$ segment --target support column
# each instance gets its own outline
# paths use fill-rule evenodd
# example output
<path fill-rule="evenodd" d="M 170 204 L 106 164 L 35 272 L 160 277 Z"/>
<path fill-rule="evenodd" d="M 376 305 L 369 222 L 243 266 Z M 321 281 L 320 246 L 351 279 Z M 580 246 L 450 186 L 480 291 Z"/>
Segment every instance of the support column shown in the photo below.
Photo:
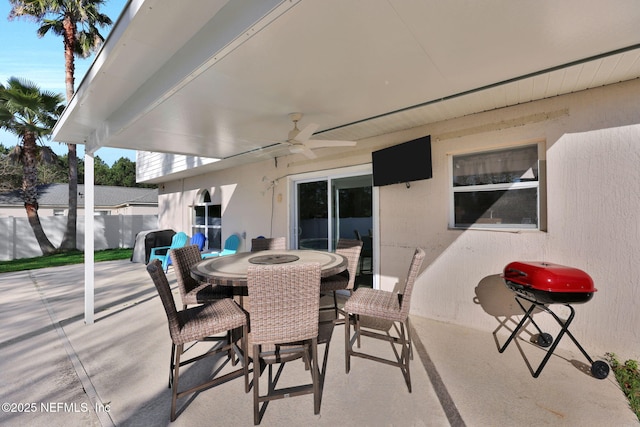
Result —
<path fill-rule="evenodd" d="M 93 153 L 85 151 L 84 162 L 84 198 L 85 202 L 84 209 L 85 218 L 84 237 L 84 259 L 85 273 L 84 277 L 85 283 L 85 297 L 84 302 L 85 324 L 89 325 L 94 323 L 94 284 L 95 280 L 94 269 L 94 231 L 95 227 L 94 222 L 94 158 Z"/>

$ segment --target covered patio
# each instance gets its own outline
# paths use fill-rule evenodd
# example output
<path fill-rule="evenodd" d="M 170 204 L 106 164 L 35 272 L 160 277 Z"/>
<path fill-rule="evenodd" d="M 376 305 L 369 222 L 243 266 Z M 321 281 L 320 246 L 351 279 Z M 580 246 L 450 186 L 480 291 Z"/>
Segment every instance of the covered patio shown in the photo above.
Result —
<path fill-rule="evenodd" d="M 82 265 L 69 266 L 0 275 L 0 291 L 4 298 L 0 315 L 0 369 L 1 373 L 0 401 L 18 404 L 36 403 L 36 411 L 1 411 L 2 425 L 101 426 L 169 425 L 170 392 L 167 383 L 170 342 L 166 319 L 160 300 L 143 264 L 116 261 L 96 264 L 97 321 L 90 327 L 84 326 L 82 309 Z M 575 347 L 555 353 L 539 379 L 532 378 L 526 365 L 540 360 L 542 352 L 524 340 L 499 355 L 495 339 L 503 343 L 509 333 L 503 329 L 494 336 L 489 333 L 412 316 L 416 354 L 412 364 L 413 393 L 409 394 L 399 369 L 361 359 L 353 360 L 350 374 L 344 373 L 343 327 L 336 327 L 329 345 L 320 415 L 314 416 L 312 396 L 270 402 L 262 422 L 262 426 L 335 425 L 358 426 L 422 426 L 603 425 L 632 426 L 638 423 L 612 375 L 602 382 L 591 377 L 586 362 Z M 241 378 L 178 401 L 187 407 L 172 425 L 252 425 L 252 395 L 244 392 Z M 210 374 L 215 365 L 205 360 L 185 370 L 185 380 Z M 377 347 L 376 351 L 389 352 L 387 345 L 369 340 L 362 344 Z M 177 297 L 174 278 L 171 271 L 169 275 Z M 286 366 L 290 373 L 300 367 Z"/>
<path fill-rule="evenodd" d="M 591 424 L 624 418 L 620 425 L 634 423 L 612 377 L 600 382 L 592 377 L 569 342 L 564 343 L 538 379 L 532 379 L 526 366 L 536 366 L 538 350 L 525 341 L 498 355 L 496 339 L 508 337 L 513 302 L 501 305 L 498 314 L 482 305 L 477 291 L 485 285 L 496 285 L 501 268 L 515 258 L 548 260 L 581 268 L 592 274 L 599 290 L 594 302 L 580 309 L 574 331 L 595 359 L 610 350 L 635 358 L 638 312 L 635 307 L 638 241 L 637 219 L 630 213 L 639 211 L 637 189 L 640 76 L 640 11 L 632 1 L 597 2 L 467 3 L 380 1 L 190 1 L 168 6 L 158 0 L 130 2 L 54 131 L 54 140 L 86 145 L 86 166 L 100 147 L 138 149 L 138 180 L 160 184 L 161 227 L 189 230 L 194 206 L 205 191 L 220 208 L 225 236 L 235 233 L 249 238 L 263 234 L 296 238 L 295 195 L 297 183 L 331 173 L 335 176 L 371 174 L 372 152 L 417 138 L 430 136 L 434 177 L 413 183 L 373 188 L 372 254 L 374 285 L 389 291 L 402 274 L 413 248 L 422 246 L 428 254 L 411 303 L 417 348 L 423 349 L 412 365 L 417 378 L 414 393 L 390 392 L 401 375 L 380 376 L 384 369 L 373 365 L 355 377 L 365 363 L 357 360 L 350 375 L 343 375 L 339 340 L 332 341 L 320 422 L 343 423 L 347 414 L 374 418 L 354 419 L 353 424 L 409 425 Z M 95 298 L 96 325 L 83 331 L 77 310 L 60 318 L 71 319 L 68 336 L 82 335 L 77 345 L 89 354 L 104 351 L 104 378 L 105 395 L 136 377 L 119 422 L 135 424 L 137 414 L 157 415 L 156 398 L 167 391 L 157 370 L 166 364 L 162 348 L 149 353 L 165 323 L 143 324 L 132 319 L 152 320 L 151 310 L 136 314 L 156 298 L 143 271 L 117 277 L 121 290 Z M 534 206 L 540 220 L 521 215 L 527 230 L 475 230 L 453 225 L 452 158 L 458 155 L 524 146 L 536 145 L 540 189 Z M 358 141 L 356 146 L 318 148 L 310 155 L 289 140 L 290 113 L 304 112 L 304 125 L 318 123 L 313 139 Z M 204 417 L 229 416 L 245 397 L 241 392 L 218 407 L 217 390 L 196 397 L 178 423 L 197 413 Z M 94 322 L 92 240 L 86 240 L 85 322 Z M 305 424 L 305 411 L 296 411 L 295 419 L 271 419 L 277 412 L 268 410 L 263 423 Z M 146 283 L 144 290 L 130 302 L 131 283 Z M 120 340 L 137 356 L 133 358 L 117 351 Z M 158 384 L 141 389 L 150 376 Z M 343 392 L 355 388 L 353 401 Z M 83 293 L 72 290 L 79 305 Z M 96 279 L 97 294 L 106 291 Z M 125 310 L 114 309 L 127 299 Z M 132 346 L 134 339 L 146 345 Z"/>

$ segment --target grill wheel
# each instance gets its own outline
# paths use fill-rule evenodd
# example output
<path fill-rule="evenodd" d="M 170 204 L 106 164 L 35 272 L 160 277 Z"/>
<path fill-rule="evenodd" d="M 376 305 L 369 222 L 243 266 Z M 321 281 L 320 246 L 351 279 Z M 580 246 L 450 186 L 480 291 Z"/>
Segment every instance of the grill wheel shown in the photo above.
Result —
<path fill-rule="evenodd" d="M 537 344 L 541 347 L 545 347 L 543 348 L 550 347 L 553 342 L 553 338 L 551 334 L 547 333 L 542 333 L 537 336 Z"/>
<path fill-rule="evenodd" d="M 598 360 L 594 362 L 593 363 L 591 367 L 591 372 L 594 377 L 598 379 L 604 379 L 608 376 L 610 368 L 608 364 L 606 362 L 599 360 Z"/>

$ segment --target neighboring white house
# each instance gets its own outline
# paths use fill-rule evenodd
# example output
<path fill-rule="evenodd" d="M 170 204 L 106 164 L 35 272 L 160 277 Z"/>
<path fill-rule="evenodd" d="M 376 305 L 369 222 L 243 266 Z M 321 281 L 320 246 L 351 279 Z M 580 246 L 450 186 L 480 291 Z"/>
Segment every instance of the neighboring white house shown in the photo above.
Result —
<path fill-rule="evenodd" d="M 144 188 L 109 186 L 99 186 L 95 187 L 95 215 L 158 215 L 158 190 L 153 188 Z M 40 184 L 38 188 L 38 201 L 39 207 L 38 212 L 40 216 L 66 216 L 68 212 L 68 184 Z M 0 217 L 27 217 L 24 205 L 24 201 L 21 194 L 21 190 L 15 190 L 10 192 L 0 193 Z M 84 215 L 84 187 L 81 183 L 78 187 L 78 216 Z"/>
<path fill-rule="evenodd" d="M 506 334 L 521 313 L 499 275 L 507 263 L 516 260 L 540 260 L 578 267 L 592 275 L 598 291 L 592 301 L 578 306 L 572 334 L 597 356 L 611 350 L 623 358 L 640 358 L 640 286 L 640 219 L 640 9 L 634 1 L 589 2 L 577 1 L 500 2 L 306 1 L 188 1 L 173 5 L 156 0 L 131 2 L 53 133 L 56 141 L 86 144 L 89 154 L 104 146 L 137 149 L 137 181 L 159 184 L 159 227 L 185 231 L 217 229 L 223 240 L 233 233 L 244 237 L 244 251 L 253 236 L 287 236 L 290 247 L 299 247 L 304 239 L 332 242 L 341 237 L 371 234 L 374 286 L 389 290 L 404 279 L 414 247 L 424 247 L 427 257 L 412 297 L 411 314 Z M 430 135 L 431 156 L 417 161 L 433 171 L 430 179 L 373 187 L 372 152 Z M 322 126 L 313 139 L 354 140 L 357 146 L 315 149 L 310 158 L 287 135 L 293 126 L 286 114 L 297 111 L 307 113 L 297 126 L 302 130 L 315 121 Z M 400 161 L 396 169 L 408 169 L 407 162 Z M 540 319 L 544 329 L 555 325 Z"/>

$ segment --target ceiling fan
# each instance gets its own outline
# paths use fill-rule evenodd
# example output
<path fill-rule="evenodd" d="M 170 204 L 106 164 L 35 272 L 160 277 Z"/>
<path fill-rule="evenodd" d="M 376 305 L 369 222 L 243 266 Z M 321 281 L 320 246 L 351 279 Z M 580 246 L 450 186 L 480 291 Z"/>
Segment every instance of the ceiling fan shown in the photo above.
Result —
<path fill-rule="evenodd" d="M 303 113 L 295 112 L 297 113 L 290 113 L 289 118 L 294 122 L 294 127 L 288 134 L 288 138 L 284 143 L 288 145 L 290 153 L 302 153 L 308 158 L 312 159 L 317 157 L 315 153 L 311 150 L 315 148 L 331 147 L 350 146 L 355 146 L 357 142 L 353 141 L 327 140 L 314 140 L 310 139 L 313 134 L 317 129 L 319 125 L 313 123 L 309 124 L 301 130 L 296 126 L 298 122 L 303 117 Z"/>

